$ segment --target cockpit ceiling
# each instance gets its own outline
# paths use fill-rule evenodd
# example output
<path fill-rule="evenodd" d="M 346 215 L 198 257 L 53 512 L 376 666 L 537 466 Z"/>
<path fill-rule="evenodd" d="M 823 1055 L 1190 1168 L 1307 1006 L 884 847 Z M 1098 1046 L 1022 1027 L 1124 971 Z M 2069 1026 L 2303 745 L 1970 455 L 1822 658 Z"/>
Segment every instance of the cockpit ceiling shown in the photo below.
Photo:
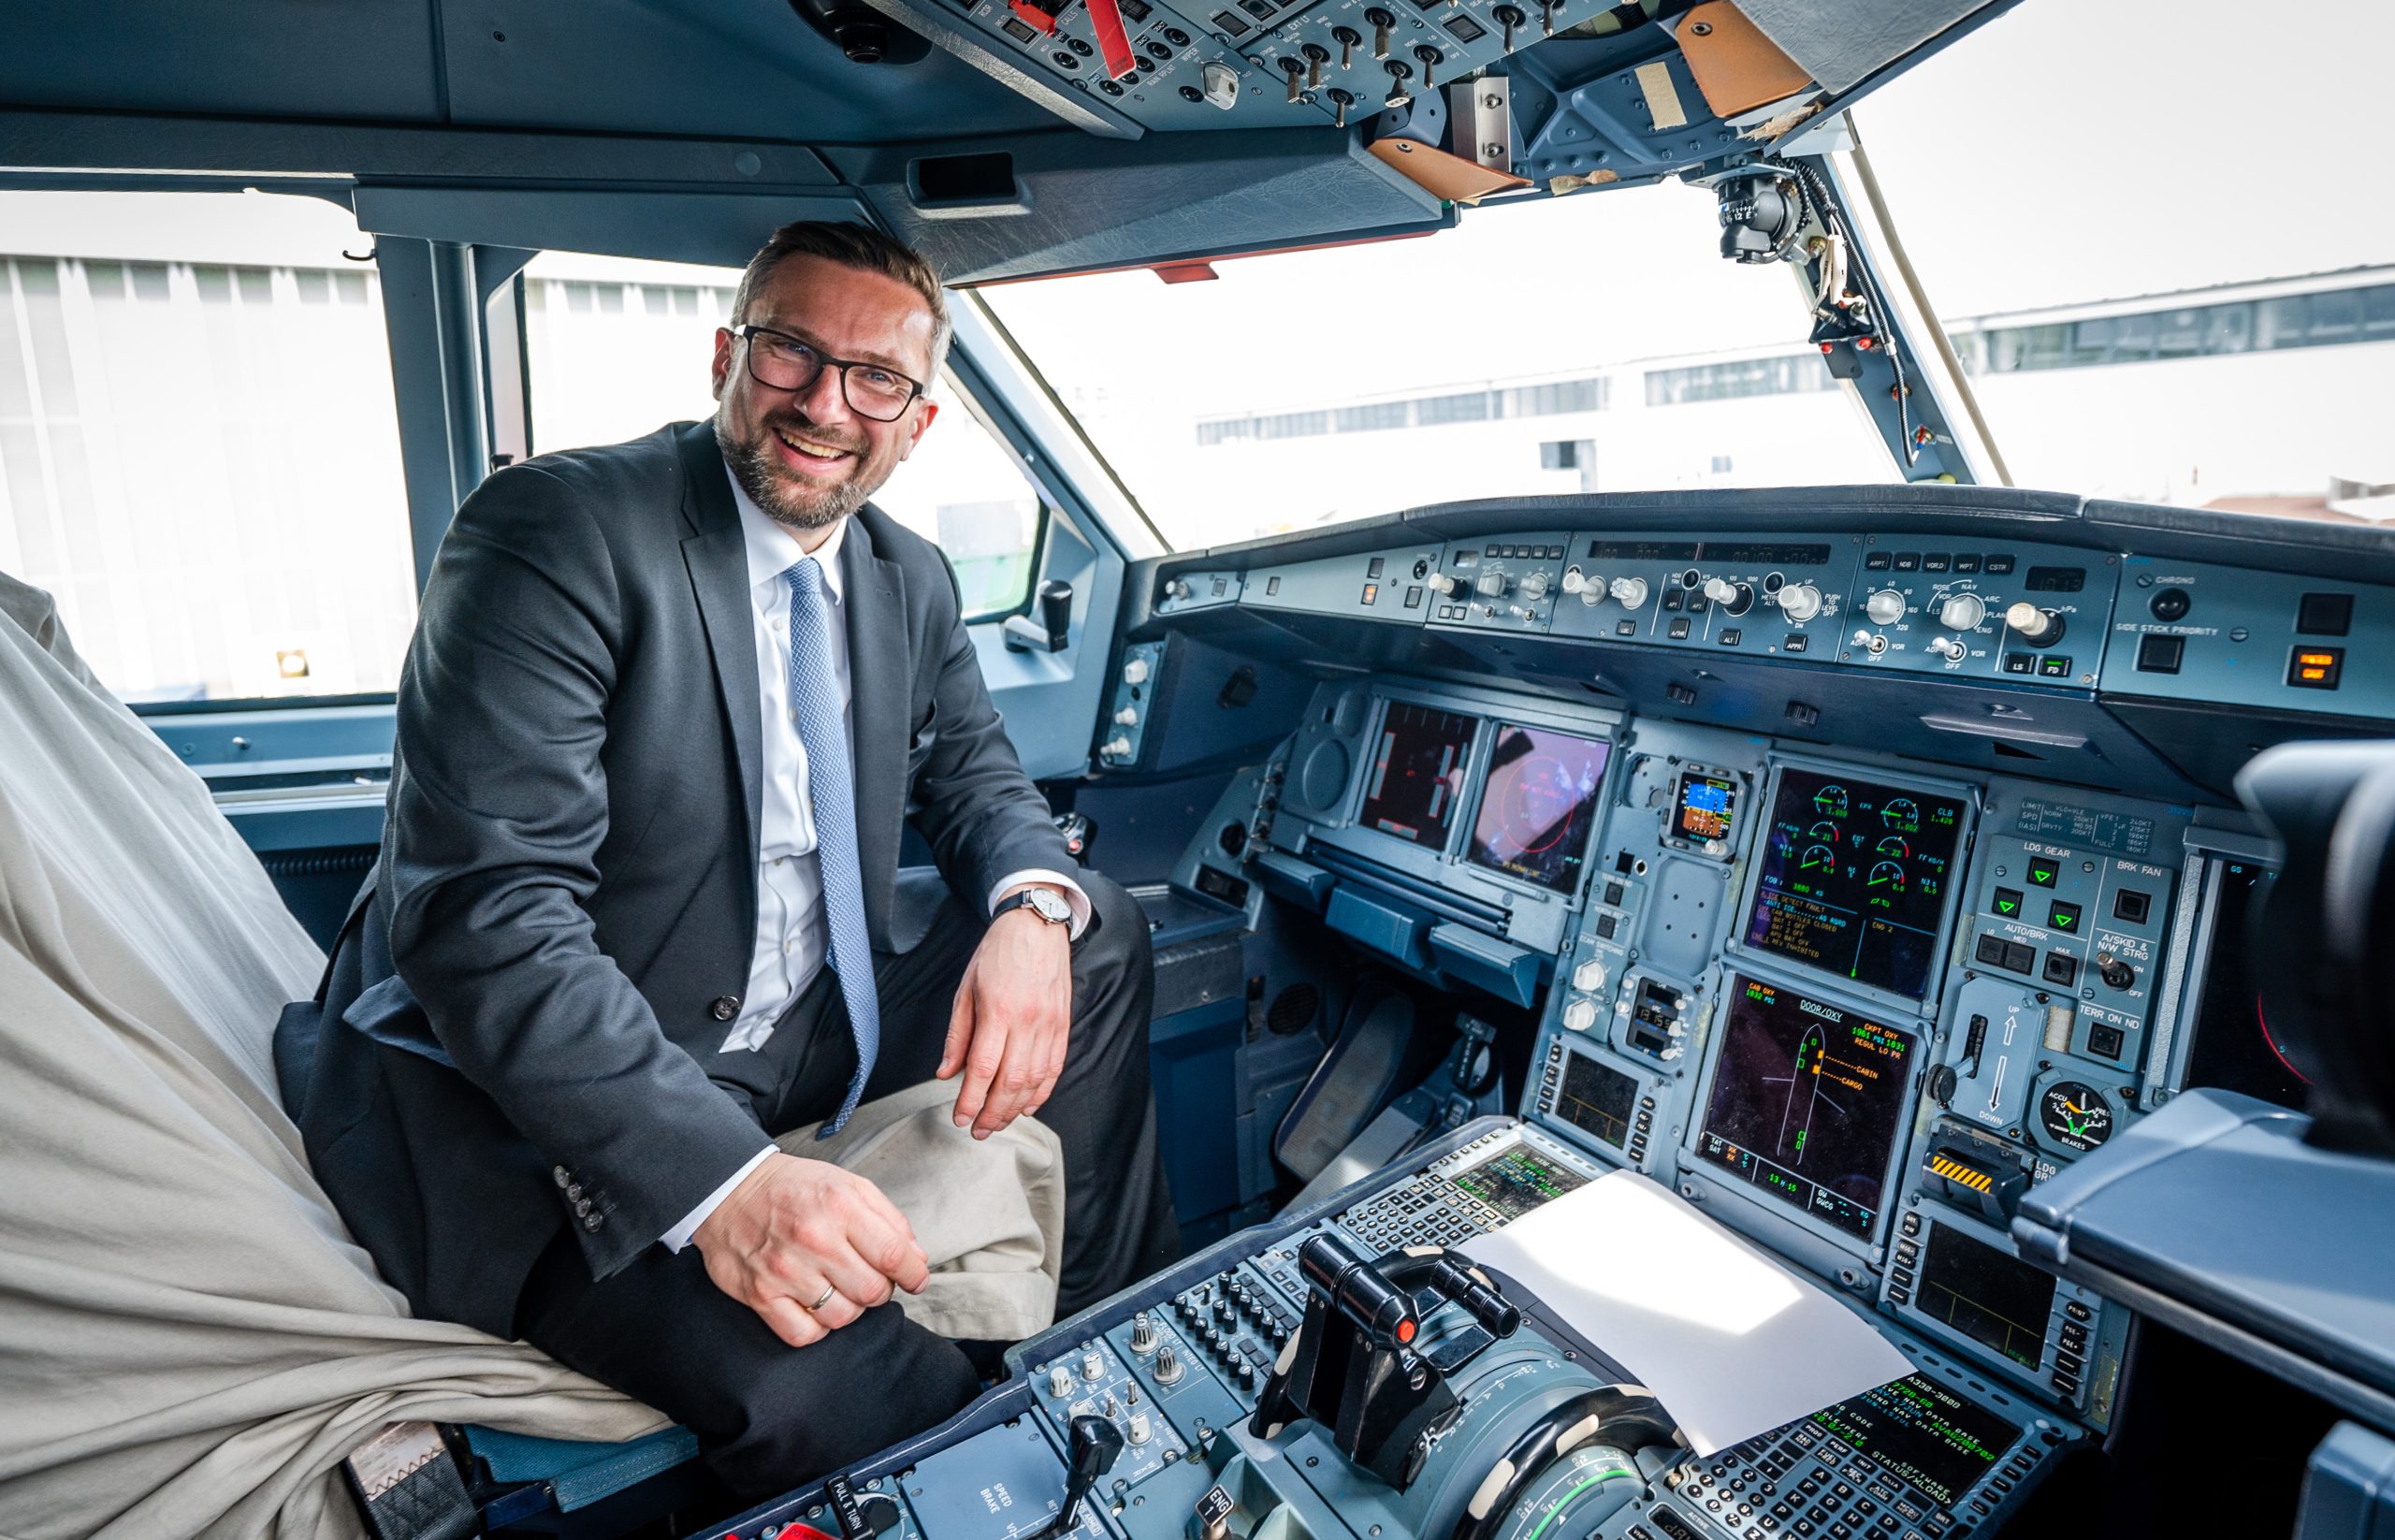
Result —
<path fill-rule="evenodd" d="M 199 8 L 153 0 L 107 7 L 0 0 L 0 185 L 38 185 L 134 173 L 324 177 L 368 186 L 581 189 L 802 198 L 823 191 L 823 167 L 958 283 L 1198 258 L 1222 253 L 1439 227 L 1459 203 L 1506 191 L 1598 188 L 1717 173 L 1788 146 L 1859 94 L 2007 7 L 2009 0 L 444 0 L 325 6 L 249 1 Z M 621 234 L 580 248 L 692 257 L 646 250 L 630 214 Z M 775 167 L 801 160 L 813 175 L 777 178 Z M 1450 122 L 1500 99 L 1493 119 Z M 1474 77 L 1490 85 L 1460 97 L 1449 88 Z M 754 225 L 747 208 L 714 224 Z"/>

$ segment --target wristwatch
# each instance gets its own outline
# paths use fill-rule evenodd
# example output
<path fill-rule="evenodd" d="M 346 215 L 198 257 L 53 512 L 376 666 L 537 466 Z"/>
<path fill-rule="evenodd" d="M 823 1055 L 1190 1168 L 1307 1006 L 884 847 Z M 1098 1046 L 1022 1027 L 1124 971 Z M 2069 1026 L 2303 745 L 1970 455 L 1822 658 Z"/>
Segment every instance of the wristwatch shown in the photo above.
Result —
<path fill-rule="evenodd" d="M 992 921 L 1015 909 L 1027 908 L 1038 917 L 1052 924 L 1068 924 L 1073 917 L 1071 907 L 1063 895 L 1051 887 L 1034 886 L 1021 891 L 1000 902 L 993 911 Z"/>

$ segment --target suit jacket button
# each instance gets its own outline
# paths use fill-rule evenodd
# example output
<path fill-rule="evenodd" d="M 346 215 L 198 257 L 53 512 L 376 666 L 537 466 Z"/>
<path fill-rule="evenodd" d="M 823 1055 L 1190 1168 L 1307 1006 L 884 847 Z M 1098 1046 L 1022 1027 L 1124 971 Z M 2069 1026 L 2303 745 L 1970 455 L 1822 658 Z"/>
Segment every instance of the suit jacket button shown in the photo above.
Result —
<path fill-rule="evenodd" d="M 570 1183 L 564 1190 L 569 1200 L 578 1200 L 584 1198 L 584 1188 L 577 1183 Z"/>
<path fill-rule="evenodd" d="M 595 1232 L 601 1228 L 603 1223 L 603 1217 L 596 1213 L 589 1213 L 582 1216 L 581 1222 L 586 1230 Z"/>
<path fill-rule="evenodd" d="M 573 1205 L 577 1215 L 587 1218 L 591 1214 L 593 1207 L 591 1200 L 586 1197 L 577 1199 Z"/>
<path fill-rule="evenodd" d="M 569 1184 L 571 1179 L 568 1170 L 561 1165 L 553 1167 L 552 1172 L 553 1181 L 559 1187 L 563 1188 Z"/>
<path fill-rule="evenodd" d="M 734 1019 L 741 1002 L 738 996 L 725 995 L 715 1000 L 711 1008 L 711 1015 L 719 1022 L 729 1022 Z"/>

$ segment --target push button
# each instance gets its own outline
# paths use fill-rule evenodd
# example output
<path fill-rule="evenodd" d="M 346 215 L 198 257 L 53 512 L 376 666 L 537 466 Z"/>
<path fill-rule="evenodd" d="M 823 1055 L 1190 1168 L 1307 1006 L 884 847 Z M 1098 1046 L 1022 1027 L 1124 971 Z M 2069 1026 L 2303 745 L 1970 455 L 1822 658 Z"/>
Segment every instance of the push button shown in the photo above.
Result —
<path fill-rule="evenodd" d="M 2027 880 L 2034 885 L 2050 888 L 2055 885 L 2058 874 L 2058 863 L 2050 857 L 2031 856 L 2027 864 Z"/>
<path fill-rule="evenodd" d="M 2185 647 L 2185 637 L 2174 634 L 2149 633 L 2141 637 L 2135 665 L 2137 671 L 2170 675 L 2178 674 L 2181 670 Z"/>
<path fill-rule="evenodd" d="M 2125 923 L 2142 924 L 2149 919 L 2151 896 L 2141 891 L 2124 889 L 2115 893 L 2114 917 Z"/>
<path fill-rule="evenodd" d="M 2023 908 L 2024 895 L 2021 890 L 2000 887 L 1995 890 L 1992 905 L 1994 912 L 2007 919 L 2019 919 Z"/>
<path fill-rule="evenodd" d="M 1982 933 L 1978 939 L 1974 954 L 1976 961 L 1994 966 L 2001 967 L 2006 966 L 2007 943 L 2002 937 L 1991 933 Z"/>
<path fill-rule="evenodd" d="M 2054 929 L 2074 934 L 2078 932 L 2082 914 L 2082 905 L 2056 901 L 2051 905 L 2049 914 L 2049 926 Z"/>
<path fill-rule="evenodd" d="M 2038 675 L 2042 677 L 2068 677 L 2072 674 L 2073 661 L 2069 656 L 2049 655 L 2038 659 Z"/>
<path fill-rule="evenodd" d="M 2047 955 L 2042 975 L 2045 981 L 2065 987 L 2076 985 L 2079 962 L 2073 955 L 2061 952 L 2053 952 Z"/>

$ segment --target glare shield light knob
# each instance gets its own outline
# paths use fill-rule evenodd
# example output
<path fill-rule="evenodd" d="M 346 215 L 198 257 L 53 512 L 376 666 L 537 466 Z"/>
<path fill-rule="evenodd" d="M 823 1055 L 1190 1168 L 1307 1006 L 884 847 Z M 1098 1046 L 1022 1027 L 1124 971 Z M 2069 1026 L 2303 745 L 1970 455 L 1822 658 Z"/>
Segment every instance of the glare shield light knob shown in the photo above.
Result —
<path fill-rule="evenodd" d="M 1583 996 L 1574 998 L 1566 1007 L 1562 1016 L 1563 1024 L 1573 1031 L 1585 1033 L 1596 1023 L 1597 1010 L 1594 1002 Z"/>
<path fill-rule="evenodd" d="M 1145 658 L 1135 657 L 1125 661 L 1122 670 L 1122 677 L 1125 683 L 1135 686 L 1144 683 L 1150 675 L 1150 664 Z"/>
<path fill-rule="evenodd" d="M 1808 583 L 1797 583 L 1784 586 L 1778 590 L 1777 601 L 1784 618 L 1792 624 L 1802 625 L 1819 615 L 1822 608 L 1822 597 L 1818 588 Z"/>
<path fill-rule="evenodd" d="M 1647 580 L 1636 576 L 1615 578 L 1608 588 L 1611 596 L 1625 607 L 1633 610 L 1642 609 L 1650 591 Z"/>
<path fill-rule="evenodd" d="M 1966 592 L 1953 595 L 1946 599 L 1940 607 L 1939 618 L 1941 625 L 1957 632 L 1976 631 L 1983 622 L 1986 615 L 1985 603 L 1978 594 Z"/>
<path fill-rule="evenodd" d="M 1563 593 L 1575 595 L 1580 594 L 1590 586 L 1589 578 L 1580 567 L 1575 566 L 1565 570 L 1560 585 Z"/>
<path fill-rule="evenodd" d="M 1589 958 L 1578 965 L 1572 976 L 1572 986 L 1578 991 L 1592 993 L 1602 988 L 1607 979 L 1607 969 L 1602 958 Z"/>
<path fill-rule="evenodd" d="M 1891 588 L 1881 588 L 1871 593 L 1866 599 L 1865 607 L 1867 617 L 1876 625 L 1889 625 L 1901 621 L 1907 611 L 1906 597 L 1900 592 Z"/>
<path fill-rule="evenodd" d="M 1520 593 L 1528 600 L 1536 601 L 1544 597 L 1548 589 L 1550 579 L 1545 571 L 1533 571 L 1523 577 L 1520 586 Z"/>
<path fill-rule="evenodd" d="M 2028 645 L 2041 647 L 2060 638 L 2064 629 L 2062 617 L 2054 612 L 2041 609 L 2027 600 L 2011 604 L 2005 616 L 2006 626 Z"/>
<path fill-rule="evenodd" d="M 1490 571 L 1482 573 L 1474 585 L 1476 593 L 1484 597 L 1493 598 L 1502 595 L 1508 588 L 1508 579 L 1502 571 Z"/>

